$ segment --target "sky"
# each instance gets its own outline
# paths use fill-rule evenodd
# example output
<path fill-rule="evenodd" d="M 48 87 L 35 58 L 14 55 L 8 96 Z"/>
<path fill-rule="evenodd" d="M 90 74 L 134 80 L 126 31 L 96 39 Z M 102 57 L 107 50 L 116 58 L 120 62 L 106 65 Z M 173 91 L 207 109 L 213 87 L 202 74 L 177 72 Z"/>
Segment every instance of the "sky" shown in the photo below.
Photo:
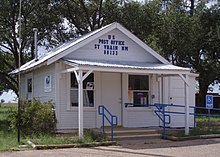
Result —
<path fill-rule="evenodd" d="M 5 92 L 0 96 L 0 100 L 4 99 L 5 101 L 5 103 L 12 102 L 17 102 L 17 97 L 15 93 L 11 90 L 7 91 L 9 92 Z"/>

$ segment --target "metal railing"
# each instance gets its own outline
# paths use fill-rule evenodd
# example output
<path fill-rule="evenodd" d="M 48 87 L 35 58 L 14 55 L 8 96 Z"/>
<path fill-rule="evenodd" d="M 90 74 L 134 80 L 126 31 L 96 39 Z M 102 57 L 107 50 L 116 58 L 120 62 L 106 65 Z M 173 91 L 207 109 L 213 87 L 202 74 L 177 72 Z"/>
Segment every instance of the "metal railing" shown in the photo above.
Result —
<path fill-rule="evenodd" d="M 155 109 L 154 112 L 162 122 L 163 124 L 163 138 L 166 139 L 166 124 L 170 124 L 171 118 L 169 114 L 165 114 L 167 113 L 165 109 L 166 106 L 167 108 L 167 105 L 165 104 L 156 104 L 152 105 L 152 106 L 156 107 L 156 111 Z M 166 121 L 166 117 L 168 117 L 168 121 Z M 161 116 L 162 113 L 162 118 Z"/>
<path fill-rule="evenodd" d="M 99 115 L 102 115 L 102 124 L 103 134 L 105 130 L 104 131 L 105 123 L 105 118 L 107 121 L 111 126 L 111 140 L 114 141 L 114 126 L 117 126 L 118 124 L 118 119 L 116 115 L 112 115 L 110 111 L 103 105 L 99 105 L 101 106 L 98 106 L 98 111 Z M 115 118 L 115 122 L 114 120 Z M 107 114 L 109 115 L 106 115 Z"/>
<path fill-rule="evenodd" d="M 166 126 L 168 123 L 169 125 L 171 121 L 171 117 L 168 113 L 167 115 L 167 111 L 165 109 L 166 106 L 167 108 L 168 104 L 161 104 L 157 103 L 153 104 L 137 104 L 129 103 L 125 103 L 125 106 L 126 108 L 131 106 L 134 107 L 155 107 L 154 112 L 161 121 L 162 121 L 163 125 L 163 136 L 165 140 L 166 138 Z M 166 118 L 166 117 L 168 117 L 168 122 Z"/>
<path fill-rule="evenodd" d="M 185 115 L 185 112 L 172 111 L 168 111 L 164 108 L 168 107 L 185 108 L 185 106 L 184 105 L 168 104 L 161 104 L 157 103 L 153 104 L 141 104 L 125 103 L 125 107 L 148 107 L 152 106 L 155 107 L 154 112 L 162 122 L 163 124 L 163 128 L 164 140 L 166 137 L 166 124 L 170 124 L 171 120 L 171 118 L 170 114 L 180 114 Z M 196 116 L 205 116 L 210 118 L 211 117 L 220 117 L 220 114 L 210 114 L 210 109 L 211 110 L 216 111 L 220 111 L 220 108 L 216 108 L 208 109 L 205 107 L 189 106 L 190 109 L 193 109 L 193 112 L 190 112 L 189 115 L 194 116 L 194 129 L 196 126 Z M 196 113 L 196 109 L 198 109 L 209 110 L 209 112 L 207 114 L 201 113 Z M 168 121 L 166 121 L 166 117 L 168 117 Z M 162 114 L 162 118 L 161 116 Z"/>

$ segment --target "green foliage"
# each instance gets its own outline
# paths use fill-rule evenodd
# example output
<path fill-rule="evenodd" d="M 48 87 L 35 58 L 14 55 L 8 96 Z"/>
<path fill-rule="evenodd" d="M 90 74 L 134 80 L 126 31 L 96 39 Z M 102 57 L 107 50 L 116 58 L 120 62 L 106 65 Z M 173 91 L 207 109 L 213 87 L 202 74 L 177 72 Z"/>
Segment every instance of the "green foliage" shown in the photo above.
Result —
<path fill-rule="evenodd" d="M 21 65 L 34 58 L 34 49 L 33 28 L 38 28 L 39 31 L 38 36 L 38 45 L 52 46 L 57 44 L 62 41 L 64 28 L 62 27 L 62 23 L 63 19 L 60 18 L 58 13 L 54 6 L 55 5 L 52 1 L 48 0 L 34 0 L 22 1 L 22 5 L 21 20 L 22 23 L 21 28 L 21 47 L 19 51 L 18 31 L 19 22 L 19 16 L 18 18 L 19 10 L 19 0 L 1 0 L 0 3 L 0 58 L 0 92 L 10 89 L 18 93 L 18 89 L 17 88 L 18 84 L 17 79 L 15 76 L 8 75 L 8 73 L 15 69 L 19 67 L 19 52 L 21 55 Z"/>
<path fill-rule="evenodd" d="M 47 134 L 54 133 L 56 125 L 56 122 L 55 113 L 53 109 L 53 105 L 52 101 L 50 101 L 42 103 L 39 100 L 35 99 L 32 102 L 24 101 L 21 102 L 21 106 L 20 113 L 21 117 L 20 120 L 20 125 L 21 131 L 24 136 L 34 134 L 49 133 Z M 12 128 L 14 129 L 17 128 L 18 124 L 18 115 L 17 113 L 18 112 L 14 113 L 9 116 L 9 120 Z"/>
<path fill-rule="evenodd" d="M 17 110 L 17 106 L 2 106 L 0 109 L 0 150 L 11 150 L 18 149 L 17 136 L 15 131 L 14 130 L 10 130 L 9 126 L 9 122 L 7 117 L 9 116 L 11 112 L 16 112 Z"/>
<path fill-rule="evenodd" d="M 27 139 L 31 140 L 34 144 L 44 145 L 55 144 L 71 144 L 76 143 L 77 139 L 75 136 L 75 138 L 73 137 L 67 137 L 59 136 L 48 134 L 40 134 L 36 135 L 32 135 L 31 137 L 27 137 Z"/>
<path fill-rule="evenodd" d="M 166 8 L 168 9 L 162 13 L 160 17 L 158 29 L 157 29 L 158 45 L 161 49 L 161 54 L 168 60 L 173 64 L 188 67 L 190 67 L 190 63 L 191 57 L 194 52 L 194 46 L 193 44 L 196 36 L 195 35 L 194 31 L 197 30 L 196 25 L 196 19 L 188 14 L 185 13 L 185 10 L 179 9 L 181 6 L 177 7 L 175 3 Z"/>
<path fill-rule="evenodd" d="M 163 10 L 160 15 L 156 26 L 157 26 L 154 30 L 152 35 L 150 35 L 150 41 L 153 45 L 158 47 L 157 49 L 161 54 L 163 56 L 173 64 L 185 67 L 189 67 L 193 69 L 192 70 L 200 75 L 198 79 L 199 83 L 200 92 L 199 96 L 201 105 L 205 105 L 205 95 L 206 95 L 208 86 L 215 80 L 220 80 L 220 72 L 219 70 L 220 66 L 219 62 L 220 54 L 220 40 L 219 36 L 220 14 L 220 8 L 216 6 L 207 9 L 202 0 L 199 4 L 193 7 L 193 12 L 186 9 L 184 4 L 179 1 L 173 1 L 167 6 L 166 10 Z"/>
<path fill-rule="evenodd" d="M 210 117 L 210 121 L 209 123 L 208 117 L 197 117 L 196 124 L 196 128 L 194 128 L 191 130 L 190 131 L 190 135 L 199 135 L 216 134 L 220 134 L 220 119 L 219 117 L 215 118 L 217 117 Z"/>

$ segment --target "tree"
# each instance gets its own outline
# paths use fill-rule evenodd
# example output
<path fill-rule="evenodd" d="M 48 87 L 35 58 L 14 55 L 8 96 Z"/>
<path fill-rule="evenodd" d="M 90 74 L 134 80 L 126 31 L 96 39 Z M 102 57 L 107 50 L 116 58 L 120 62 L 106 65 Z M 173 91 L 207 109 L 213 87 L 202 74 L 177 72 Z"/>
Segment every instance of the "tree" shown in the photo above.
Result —
<path fill-rule="evenodd" d="M 153 34 L 154 28 L 159 17 L 158 15 L 160 11 L 160 5 L 159 1 L 156 0 L 156 1 L 149 2 L 143 5 L 143 4 L 136 2 L 124 3 L 126 4 L 121 7 L 121 15 L 118 21 L 128 29 L 142 40 L 146 42 L 148 39 L 149 35 Z"/>
<path fill-rule="evenodd" d="M 192 64 L 192 65 L 200 75 L 198 81 L 199 81 L 200 93 L 199 92 L 200 99 L 200 103 L 204 105 L 205 105 L 205 96 L 207 93 L 208 86 L 215 80 L 220 80 L 220 70 L 219 72 L 220 64 L 220 55 L 219 57 L 220 51 L 220 26 L 220 8 L 217 6 L 215 6 L 209 9 L 204 9 L 201 13 L 199 17 L 200 22 L 198 23 L 200 24 L 199 35 L 197 42 L 197 56 L 194 55 L 193 57 L 195 60 Z"/>
<path fill-rule="evenodd" d="M 8 75 L 8 73 L 14 69 L 18 68 L 19 64 L 19 52 L 21 57 L 21 65 L 25 63 L 34 57 L 34 53 L 33 28 L 38 28 L 39 31 L 38 36 L 39 44 L 46 45 L 49 43 L 53 45 L 58 43 L 62 38 L 63 32 L 63 28 L 61 20 L 57 15 L 56 10 L 51 6 L 55 5 L 49 1 L 51 0 L 40 0 L 36 1 L 34 0 L 30 0 L 22 1 L 22 28 L 21 49 L 19 50 L 18 35 L 18 20 L 19 0 L 1 0 L 0 3 L 0 57 L 0 63 L 1 61 L 0 70 L 0 91 L 11 89 L 18 94 L 18 86 L 17 77 Z"/>
<path fill-rule="evenodd" d="M 193 44 L 197 33 L 197 22 L 196 18 L 192 17 L 188 14 L 186 13 L 184 8 L 180 7 L 180 6 L 184 4 L 177 3 L 179 4 L 175 4 L 170 5 L 165 11 L 161 13 L 160 19 L 158 21 L 157 36 L 158 40 L 159 39 L 157 43 L 161 50 L 161 54 L 169 61 L 173 64 L 176 65 L 187 67 L 191 67 L 191 57 L 195 51 L 195 47 Z"/>
<path fill-rule="evenodd" d="M 159 25 L 157 29 L 156 28 L 157 40 L 158 40 L 157 45 L 161 51 L 160 51 L 163 56 L 173 64 L 191 68 L 200 75 L 198 79 L 200 91 L 199 90 L 200 102 L 203 105 L 205 105 L 205 96 L 207 92 L 208 86 L 215 80 L 220 78 L 220 71 L 218 70 L 220 67 L 218 55 L 219 53 L 219 46 L 220 44 L 219 39 L 220 11 L 218 7 L 207 9 L 204 4 L 199 5 L 194 9 L 195 14 L 193 16 L 189 14 L 187 10 L 180 6 L 185 4 L 178 3 L 178 4 L 173 3 L 162 13 L 159 21 Z"/>
<path fill-rule="evenodd" d="M 78 34 L 82 35 L 101 27 L 102 25 L 102 21 L 101 23 L 102 18 L 102 14 L 103 0 L 97 1 L 92 1 L 78 0 L 72 1 L 74 0 L 60 0 L 58 4 L 58 8 L 60 11 L 61 16 L 62 16 L 68 20 L 68 21 L 71 25 L 74 32 L 72 33 L 74 34 Z"/>

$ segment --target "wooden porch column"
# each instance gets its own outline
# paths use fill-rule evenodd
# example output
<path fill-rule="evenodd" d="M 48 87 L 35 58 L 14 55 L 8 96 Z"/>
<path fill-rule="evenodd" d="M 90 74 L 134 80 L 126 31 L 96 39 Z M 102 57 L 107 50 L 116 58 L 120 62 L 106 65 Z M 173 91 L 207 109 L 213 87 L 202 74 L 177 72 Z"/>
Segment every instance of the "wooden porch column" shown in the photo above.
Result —
<path fill-rule="evenodd" d="M 185 77 L 181 74 L 178 75 L 181 77 L 184 82 L 185 99 L 185 135 L 189 135 L 189 79 L 187 74 L 185 74 Z"/>
<path fill-rule="evenodd" d="M 79 70 L 78 75 L 78 116 L 79 132 L 79 137 L 82 138 L 83 138 L 83 74 L 82 70 Z"/>
<path fill-rule="evenodd" d="M 184 82 L 185 90 L 185 135 L 189 135 L 189 80 L 188 82 L 189 78 L 188 80 L 188 75 L 185 75 L 186 82 Z"/>

